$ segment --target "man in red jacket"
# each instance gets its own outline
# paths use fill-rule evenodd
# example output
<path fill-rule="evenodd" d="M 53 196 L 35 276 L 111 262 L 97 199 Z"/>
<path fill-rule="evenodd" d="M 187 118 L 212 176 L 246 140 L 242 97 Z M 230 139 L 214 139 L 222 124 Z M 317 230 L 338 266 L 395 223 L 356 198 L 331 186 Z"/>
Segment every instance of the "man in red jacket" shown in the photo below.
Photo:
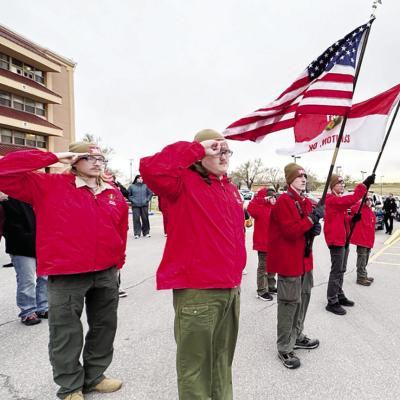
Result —
<path fill-rule="evenodd" d="M 372 209 L 373 200 L 372 197 L 368 196 L 365 203 L 362 208 L 359 222 L 356 223 L 352 234 L 350 243 L 357 246 L 357 278 L 356 283 L 365 286 L 370 286 L 374 280 L 374 278 L 368 276 L 366 268 L 368 262 L 371 249 L 374 245 L 375 237 L 375 229 L 376 217 Z M 352 214 L 357 215 L 360 203 L 358 203 L 351 208 Z"/>
<path fill-rule="evenodd" d="M 327 296 L 328 302 L 326 310 L 337 315 L 345 315 L 346 311 L 342 306 L 354 307 L 354 302 L 348 299 L 345 295 L 343 289 L 343 284 L 344 274 L 346 270 L 349 247 L 345 245 L 350 229 L 350 223 L 351 217 L 348 213 L 348 209 L 361 199 L 366 192 L 370 185 L 374 183 L 375 175 L 368 176 L 363 183 L 356 186 L 353 193 L 349 195 L 343 196 L 345 184 L 343 178 L 337 174 L 332 174 L 330 185 L 331 193 L 327 195 L 325 200 L 326 210 L 324 224 L 324 230 L 325 240 L 330 250 L 331 260 L 331 268 L 327 290 Z M 353 222 L 359 217 L 355 216 Z"/>
<path fill-rule="evenodd" d="M 53 369 L 54 380 L 60 387 L 57 394 L 60 399 L 83 400 L 82 391 L 112 392 L 118 390 L 122 384 L 121 380 L 105 378 L 104 373 L 111 362 L 113 354 L 113 344 L 117 326 L 118 286 L 118 270 L 124 264 L 128 219 L 128 210 L 125 200 L 117 188 L 105 182 L 101 177 L 106 160 L 100 149 L 94 144 L 82 142 L 70 144 L 70 152 L 56 154 L 38 150 L 20 151 L 8 154 L 0 160 L 0 189 L 13 197 L 33 205 L 36 217 L 36 240 L 37 274 L 41 276 L 48 275 L 49 356 Z M 33 172 L 59 162 L 71 165 L 70 172 L 62 174 L 48 174 Z M 85 303 L 89 329 L 83 347 L 83 333 L 81 317 Z M 83 366 L 79 361 L 82 352 Z"/>
<path fill-rule="evenodd" d="M 294 352 L 295 349 L 316 349 L 319 345 L 318 339 L 310 339 L 303 333 L 304 323 L 313 285 L 313 261 L 311 247 L 311 237 L 321 234 L 321 226 L 319 221 L 324 215 L 324 207 L 319 204 L 313 209 L 311 201 L 303 195 L 306 187 L 307 177 L 304 168 L 294 163 L 289 163 L 284 169 L 288 190 L 280 196 L 272 210 L 268 234 L 269 240 L 268 244 L 267 263 L 269 271 L 278 273 L 277 300 L 278 298 L 277 323 L 277 340 L 278 356 L 286 368 L 294 369 L 300 367 L 300 360 Z"/>
<path fill-rule="evenodd" d="M 140 172 L 150 189 L 168 201 L 168 212 L 173 223 L 168 225 L 168 234 L 163 256 L 157 272 L 157 289 L 173 289 L 173 301 L 175 312 L 175 338 L 177 345 L 177 371 L 179 399 L 184 400 L 228 400 L 232 400 L 232 366 L 238 330 L 242 271 L 246 263 L 246 256 L 243 225 L 244 221 L 242 200 L 237 189 L 228 179 L 226 175 L 232 153 L 222 135 L 214 130 L 206 129 L 196 134 L 193 142 L 180 142 L 169 145 L 157 154 L 140 159 Z"/>
<path fill-rule="evenodd" d="M 253 244 L 253 249 L 258 252 L 257 285 L 257 298 L 264 301 L 271 301 L 273 298 L 270 293 L 276 293 L 276 285 L 275 274 L 267 273 L 266 262 L 266 258 L 268 239 L 268 230 L 271 211 L 276 202 L 276 192 L 274 188 L 263 188 L 258 191 L 256 196 L 249 202 L 247 209 L 249 213 L 254 219 Z"/>

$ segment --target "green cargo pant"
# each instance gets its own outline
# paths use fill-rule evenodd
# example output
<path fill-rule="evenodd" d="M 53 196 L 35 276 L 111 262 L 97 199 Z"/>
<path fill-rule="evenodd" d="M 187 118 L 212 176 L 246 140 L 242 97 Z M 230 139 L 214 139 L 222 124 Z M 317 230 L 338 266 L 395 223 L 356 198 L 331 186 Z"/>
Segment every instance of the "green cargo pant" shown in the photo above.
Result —
<path fill-rule="evenodd" d="M 295 277 L 289 277 L 278 275 L 277 297 L 278 303 L 277 320 L 277 345 L 278 351 L 286 353 L 293 351 L 294 345 L 297 339 L 302 340 L 304 336 L 303 334 L 304 322 L 310 299 L 311 294 L 311 290 L 313 286 L 313 275 L 311 271 L 301 276 Z"/>
<path fill-rule="evenodd" d="M 258 295 L 263 295 L 271 290 L 276 288 L 276 284 L 275 273 L 266 273 L 266 252 L 258 251 L 258 257 L 257 280 L 257 291 Z"/>
<path fill-rule="evenodd" d="M 357 277 L 358 279 L 362 278 L 366 278 L 368 276 L 367 272 L 366 267 L 368 264 L 369 257 L 371 249 L 366 247 L 361 246 L 357 246 Z"/>
<path fill-rule="evenodd" d="M 179 398 L 181 400 L 233 400 L 232 387 L 232 365 L 238 332 L 240 305 L 240 287 L 231 289 L 181 289 L 173 291 L 173 301 L 175 312 L 175 338 L 177 345 L 177 355 L 176 362 Z"/>
<path fill-rule="evenodd" d="M 81 274 L 65 275 L 54 275 L 48 277 L 49 329 L 49 355 L 55 383 L 60 386 L 56 396 L 62 399 L 72 392 L 79 390 L 87 390 L 99 383 L 104 377 L 103 373 L 111 363 L 113 354 L 113 343 L 117 327 L 118 287 L 117 269 L 113 267 L 106 270 Z M 83 331 L 81 317 L 85 301 L 87 318 L 89 327 L 83 347 Z M 83 367 L 80 361 L 81 349 L 83 348 Z"/>

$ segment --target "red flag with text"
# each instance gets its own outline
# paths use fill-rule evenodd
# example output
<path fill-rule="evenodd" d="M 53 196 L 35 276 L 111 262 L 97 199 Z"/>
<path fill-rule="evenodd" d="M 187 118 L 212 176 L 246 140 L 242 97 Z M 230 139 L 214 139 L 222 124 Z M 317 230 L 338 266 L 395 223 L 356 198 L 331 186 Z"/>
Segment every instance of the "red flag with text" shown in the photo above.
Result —
<path fill-rule="evenodd" d="M 400 83 L 390 89 L 367 100 L 353 105 L 349 113 L 342 140 L 340 149 L 349 149 L 367 151 L 379 151 L 381 147 L 386 131 L 386 126 L 391 112 L 400 99 Z M 295 143 L 293 147 L 278 149 L 276 153 L 284 155 L 294 155 L 316 151 L 327 150 L 334 148 L 338 137 L 343 117 L 333 116 L 300 115 L 294 128 L 295 136 Z"/>

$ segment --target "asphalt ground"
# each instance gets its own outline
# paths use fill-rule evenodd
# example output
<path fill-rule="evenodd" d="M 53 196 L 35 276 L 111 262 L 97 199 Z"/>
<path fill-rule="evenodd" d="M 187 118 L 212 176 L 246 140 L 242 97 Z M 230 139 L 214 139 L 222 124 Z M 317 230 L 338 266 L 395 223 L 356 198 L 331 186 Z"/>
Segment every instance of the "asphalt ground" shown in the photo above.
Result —
<path fill-rule="evenodd" d="M 242 287 L 240 328 L 234 364 L 234 398 L 238 400 L 269 399 L 312 400 L 327 399 L 388 400 L 400 398 L 400 371 L 399 367 L 400 329 L 399 295 L 400 289 L 400 241 L 396 238 L 389 247 L 383 244 L 390 237 L 381 231 L 377 232 L 376 243 L 368 270 L 375 280 L 371 287 L 356 285 L 355 248 L 351 250 L 344 286 L 347 296 L 357 303 L 345 316 L 337 316 L 325 311 L 326 289 L 330 266 L 329 252 L 322 237 L 317 239 L 314 246 L 315 262 L 314 277 L 315 283 L 305 325 L 305 333 L 320 340 L 320 348 L 311 351 L 297 350 L 303 366 L 296 370 L 289 370 L 283 367 L 276 355 L 276 300 L 264 303 L 256 298 L 256 279 L 257 255 L 252 249 L 252 230 L 248 229 L 246 238 L 248 253 L 247 274 L 243 278 Z M 119 309 L 119 323 L 115 346 L 114 360 L 107 372 L 108 376 L 122 378 L 125 384 L 120 391 L 112 394 L 89 394 L 84 397 L 89 400 L 177 400 L 175 364 L 175 344 L 173 336 L 173 312 L 171 291 L 155 291 L 155 272 L 161 256 L 165 239 L 163 235 L 161 216 L 150 216 L 152 238 L 135 240 L 130 230 L 127 251 L 127 263 L 122 272 L 122 285 L 128 293 L 128 297 L 121 299 Z M 15 302 L 15 273 L 13 268 L 0 268 L 0 400 L 39 400 L 56 399 L 47 350 L 48 336 L 47 320 L 33 327 L 23 326 L 17 317 L 18 311 Z M 0 265 L 8 262 L 2 242 L 0 246 Z"/>

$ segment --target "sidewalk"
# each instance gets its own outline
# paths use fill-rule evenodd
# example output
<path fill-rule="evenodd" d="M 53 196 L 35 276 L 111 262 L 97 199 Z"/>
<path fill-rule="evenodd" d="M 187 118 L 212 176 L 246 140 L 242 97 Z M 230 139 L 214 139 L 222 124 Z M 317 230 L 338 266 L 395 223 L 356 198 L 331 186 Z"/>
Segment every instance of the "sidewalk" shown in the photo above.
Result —
<path fill-rule="evenodd" d="M 348 311 L 347 316 L 337 316 L 325 311 L 326 289 L 330 266 L 329 253 L 322 236 L 315 241 L 315 284 L 306 321 L 305 333 L 312 337 L 318 337 L 321 343 L 318 349 L 309 351 L 299 350 L 302 366 L 295 371 L 284 369 L 276 355 L 276 302 L 261 302 L 255 298 L 257 257 L 252 248 L 252 230 L 247 230 L 248 274 L 243 277 L 240 329 L 234 365 L 234 400 L 352 400 L 396 400 L 400 398 L 399 369 L 398 362 L 400 343 L 400 308 L 399 304 L 400 274 L 400 241 L 382 251 L 384 241 L 390 237 L 377 231 L 377 242 L 368 271 L 376 280 L 370 288 L 355 284 L 355 248 L 352 249 L 344 285 L 347 296 L 356 302 L 356 306 Z M 114 360 L 107 375 L 123 378 L 125 384 L 119 392 L 112 394 L 88 394 L 86 400 L 177 400 L 175 365 L 175 345 L 173 335 L 173 314 L 171 291 L 156 291 L 154 278 L 165 240 L 160 215 L 154 215 L 150 217 L 152 238 L 135 240 L 130 230 L 128 242 L 127 263 L 122 273 L 122 286 L 128 291 L 128 297 L 120 300 L 119 325 L 115 346 Z M 23 326 L 17 318 L 18 311 L 15 304 L 15 274 L 12 268 L 0 269 L 0 400 L 51 400 L 56 399 L 47 352 L 48 331 L 47 322 L 31 327 Z M 8 261 L 0 244 L 0 264 Z"/>

